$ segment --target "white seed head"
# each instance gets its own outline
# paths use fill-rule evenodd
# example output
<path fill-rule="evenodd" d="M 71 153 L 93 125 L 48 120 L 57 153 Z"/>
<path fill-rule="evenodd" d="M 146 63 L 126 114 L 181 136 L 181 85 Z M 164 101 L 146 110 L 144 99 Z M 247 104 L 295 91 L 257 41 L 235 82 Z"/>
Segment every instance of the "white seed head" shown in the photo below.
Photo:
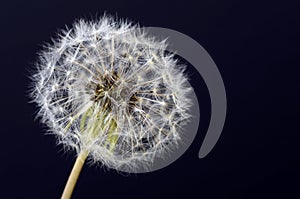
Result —
<path fill-rule="evenodd" d="M 32 97 L 40 108 L 38 115 L 43 123 L 46 123 L 53 134 L 57 135 L 58 141 L 67 147 L 75 148 L 78 153 L 84 150 L 89 151 L 89 158 L 95 162 L 100 162 L 108 167 L 117 169 L 123 166 L 127 166 L 134 170 L 138 162 L 146 165 L 151 164 L 154 158 L 161 155 L 163 151 L 177 145 L 180 138 L 180 128 L 190 119 L 189 109 L 191 105 L 190 95 L 192 88 L 188 86 L 186 78 L 183 73 L 184 68 L 178 65 L 172 53 L 166 53 L 166 42 L 147 37 L 143 31 L 135 31 L 139 27 L 126 22 L 116 21 L 109 17 L 103 17 L 99 21 L 89 22 L 82 20 L 77 21 L 72 29 L 63 31 L 54 42 L 40 53 L 39 60 L 36 65 L 37 69 L 33 76 Z"/>

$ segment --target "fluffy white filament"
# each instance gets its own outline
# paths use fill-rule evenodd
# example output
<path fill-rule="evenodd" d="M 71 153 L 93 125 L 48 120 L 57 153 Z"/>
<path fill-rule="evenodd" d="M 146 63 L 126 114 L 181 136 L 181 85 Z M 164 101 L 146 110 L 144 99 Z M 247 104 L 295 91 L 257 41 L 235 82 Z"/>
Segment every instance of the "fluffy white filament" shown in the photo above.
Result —
<path fill-rule="evenodd" d="M 166 53 L 166 42 L 147 37 L 142 31 L 135 31 L 137 27 L 129 23 L 116 21 L 108 17 L 104 17 L 94 23 L 81 20 L 75 23 L 73 28 L 62 32 L 57 39 L 40 54 L 39 59 L 36 65 L 37 69 L 33 77 L 32 97 L 40 108 L 38 115 L 44 123 L 46 123 L 64 146 L 75 148 L 78 153 L 84 150 L 89 151 L 89 157 L 96 162 L 100 162 L 108 167 L 117 169 L 125 165 L 134 169 L 138 162 L 147 165 L 152 163 L 154 157 L 161 155 L 163 151 L 167 150 L 176 145 L 180 137 L 180 129 L 186 122 L 190 116 L 188 112 L 191 103 L 189 96 L 191 90 L 183 73 L 183 68 L 178 65 L 173 54 Z"/>

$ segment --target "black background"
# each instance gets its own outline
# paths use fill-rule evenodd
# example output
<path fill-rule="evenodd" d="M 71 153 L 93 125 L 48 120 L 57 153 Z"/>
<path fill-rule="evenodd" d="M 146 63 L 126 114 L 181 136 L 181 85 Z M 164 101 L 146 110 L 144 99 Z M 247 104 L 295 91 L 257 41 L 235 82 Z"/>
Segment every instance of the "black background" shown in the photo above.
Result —
<path fill-rule="evenodd" d="M 173 164 L 163 169 L 150 173 L 126 176 L 94 166 L 85 165 L 74 192 L 74 198 L 247 198 L 300 198 L 299 181 L 300 177 L 299 134 L 299 70 L 299 8 L 295 1 L 278 1 L 204 0 L 196 2 L 182 1 L 155 1 L 151 0 L 121 1 L 108 0 L 104 1 L 28 1 L 1 1 L 0 23 L 0 90 L 1 96 L 0 113 L 0 166 L 0 198 L 59 198 L 61 194 L 74 161 L 74 153 L 64 153 L 61 147 L 57 147 L 54 137 L 44 135 L 45 130 L 39 122 L 34 120 L 36 108 L 34 104 L 29 104 L 26 94 L 29 83 L 27 70 L 31 68 L 37 57 L 36 53 L 42 49 L 41 45 L 48 41 L 65 25 L 71 26 L 74 20 L 80 18 L 94 19 L 106 12 L 120 18 L 127 18 L 144 26 L 166 27 L 186 34 L 198 41 L 209 53 L 216 63 L 224 79 L 228 101 L 228 113 L 225 126 L 221 138 L 211 153 L 203 159 L 198 159 L 198 153 L 209 122 L 209 98 L 205 85 L 200 77 L 191 70 L 192 84 L 200 98 L 201 116 L 200 129 L 194 142 L 185 154 Z"/>

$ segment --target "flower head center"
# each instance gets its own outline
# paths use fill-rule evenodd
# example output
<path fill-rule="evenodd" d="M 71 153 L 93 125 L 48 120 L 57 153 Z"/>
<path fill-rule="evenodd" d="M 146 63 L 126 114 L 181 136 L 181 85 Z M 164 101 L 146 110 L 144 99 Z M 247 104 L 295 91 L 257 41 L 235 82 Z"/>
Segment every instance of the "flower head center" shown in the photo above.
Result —
<path fill-rule="evenodd" d="M 94 90 L 92 97 L 92 101 L 97 102 L 98 102 L 105 97 L 108 93 L 112 93 L 113 91 L 116 87 L 116 83 L 119 78 L 116 72 L 111 73 L 113 74 L 105 74 L 98 79 L 100 79 L 97 84 L 93 83 L 90 84 L 96 84 L 93 86 L 92 87 Z"/>

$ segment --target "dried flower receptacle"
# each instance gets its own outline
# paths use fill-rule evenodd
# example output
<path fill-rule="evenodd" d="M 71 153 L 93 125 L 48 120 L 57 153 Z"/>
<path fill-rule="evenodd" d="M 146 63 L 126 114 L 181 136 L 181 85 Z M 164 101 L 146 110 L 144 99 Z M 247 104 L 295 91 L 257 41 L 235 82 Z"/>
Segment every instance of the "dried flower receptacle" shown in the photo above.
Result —
<path fill-rule="evenodd" d="M 176 146 L 180 136 L 180 129 L 188 120 L 190 116 L 188 110 L 192 104 L 189 97 L 192 88 L 188 87 L 187 80 L 183 73 L 184 68 L 178 65 L 173 54 L 166 53 L 166 41 L 157 41 L 141 31 L 135 31 L 138 27 L 126 22 L 118 22 L 108 17 L 104 17 L 98 21 L 89 23 L 82 20 L 75 23 L 73 28 L 62 32 L 52 46 L 48 46 L 41 54 L 37 67 L 37 71 L 33 76 L 32 97 L 40 108 L 39 115 L 42 121 L 50 127 L 51 132 L 57 136 L 59 143 L 68 148 L 75 148 L 78 154 L 84 151 L 88 152 L 88 158 L 95 162 L 99 162 L 108 167 L 116 169 L 126 167 L 133 171 L 141 163 L 145 166 L 149 166 L 155 157 L 160 156 L 172 146 Z"/>

